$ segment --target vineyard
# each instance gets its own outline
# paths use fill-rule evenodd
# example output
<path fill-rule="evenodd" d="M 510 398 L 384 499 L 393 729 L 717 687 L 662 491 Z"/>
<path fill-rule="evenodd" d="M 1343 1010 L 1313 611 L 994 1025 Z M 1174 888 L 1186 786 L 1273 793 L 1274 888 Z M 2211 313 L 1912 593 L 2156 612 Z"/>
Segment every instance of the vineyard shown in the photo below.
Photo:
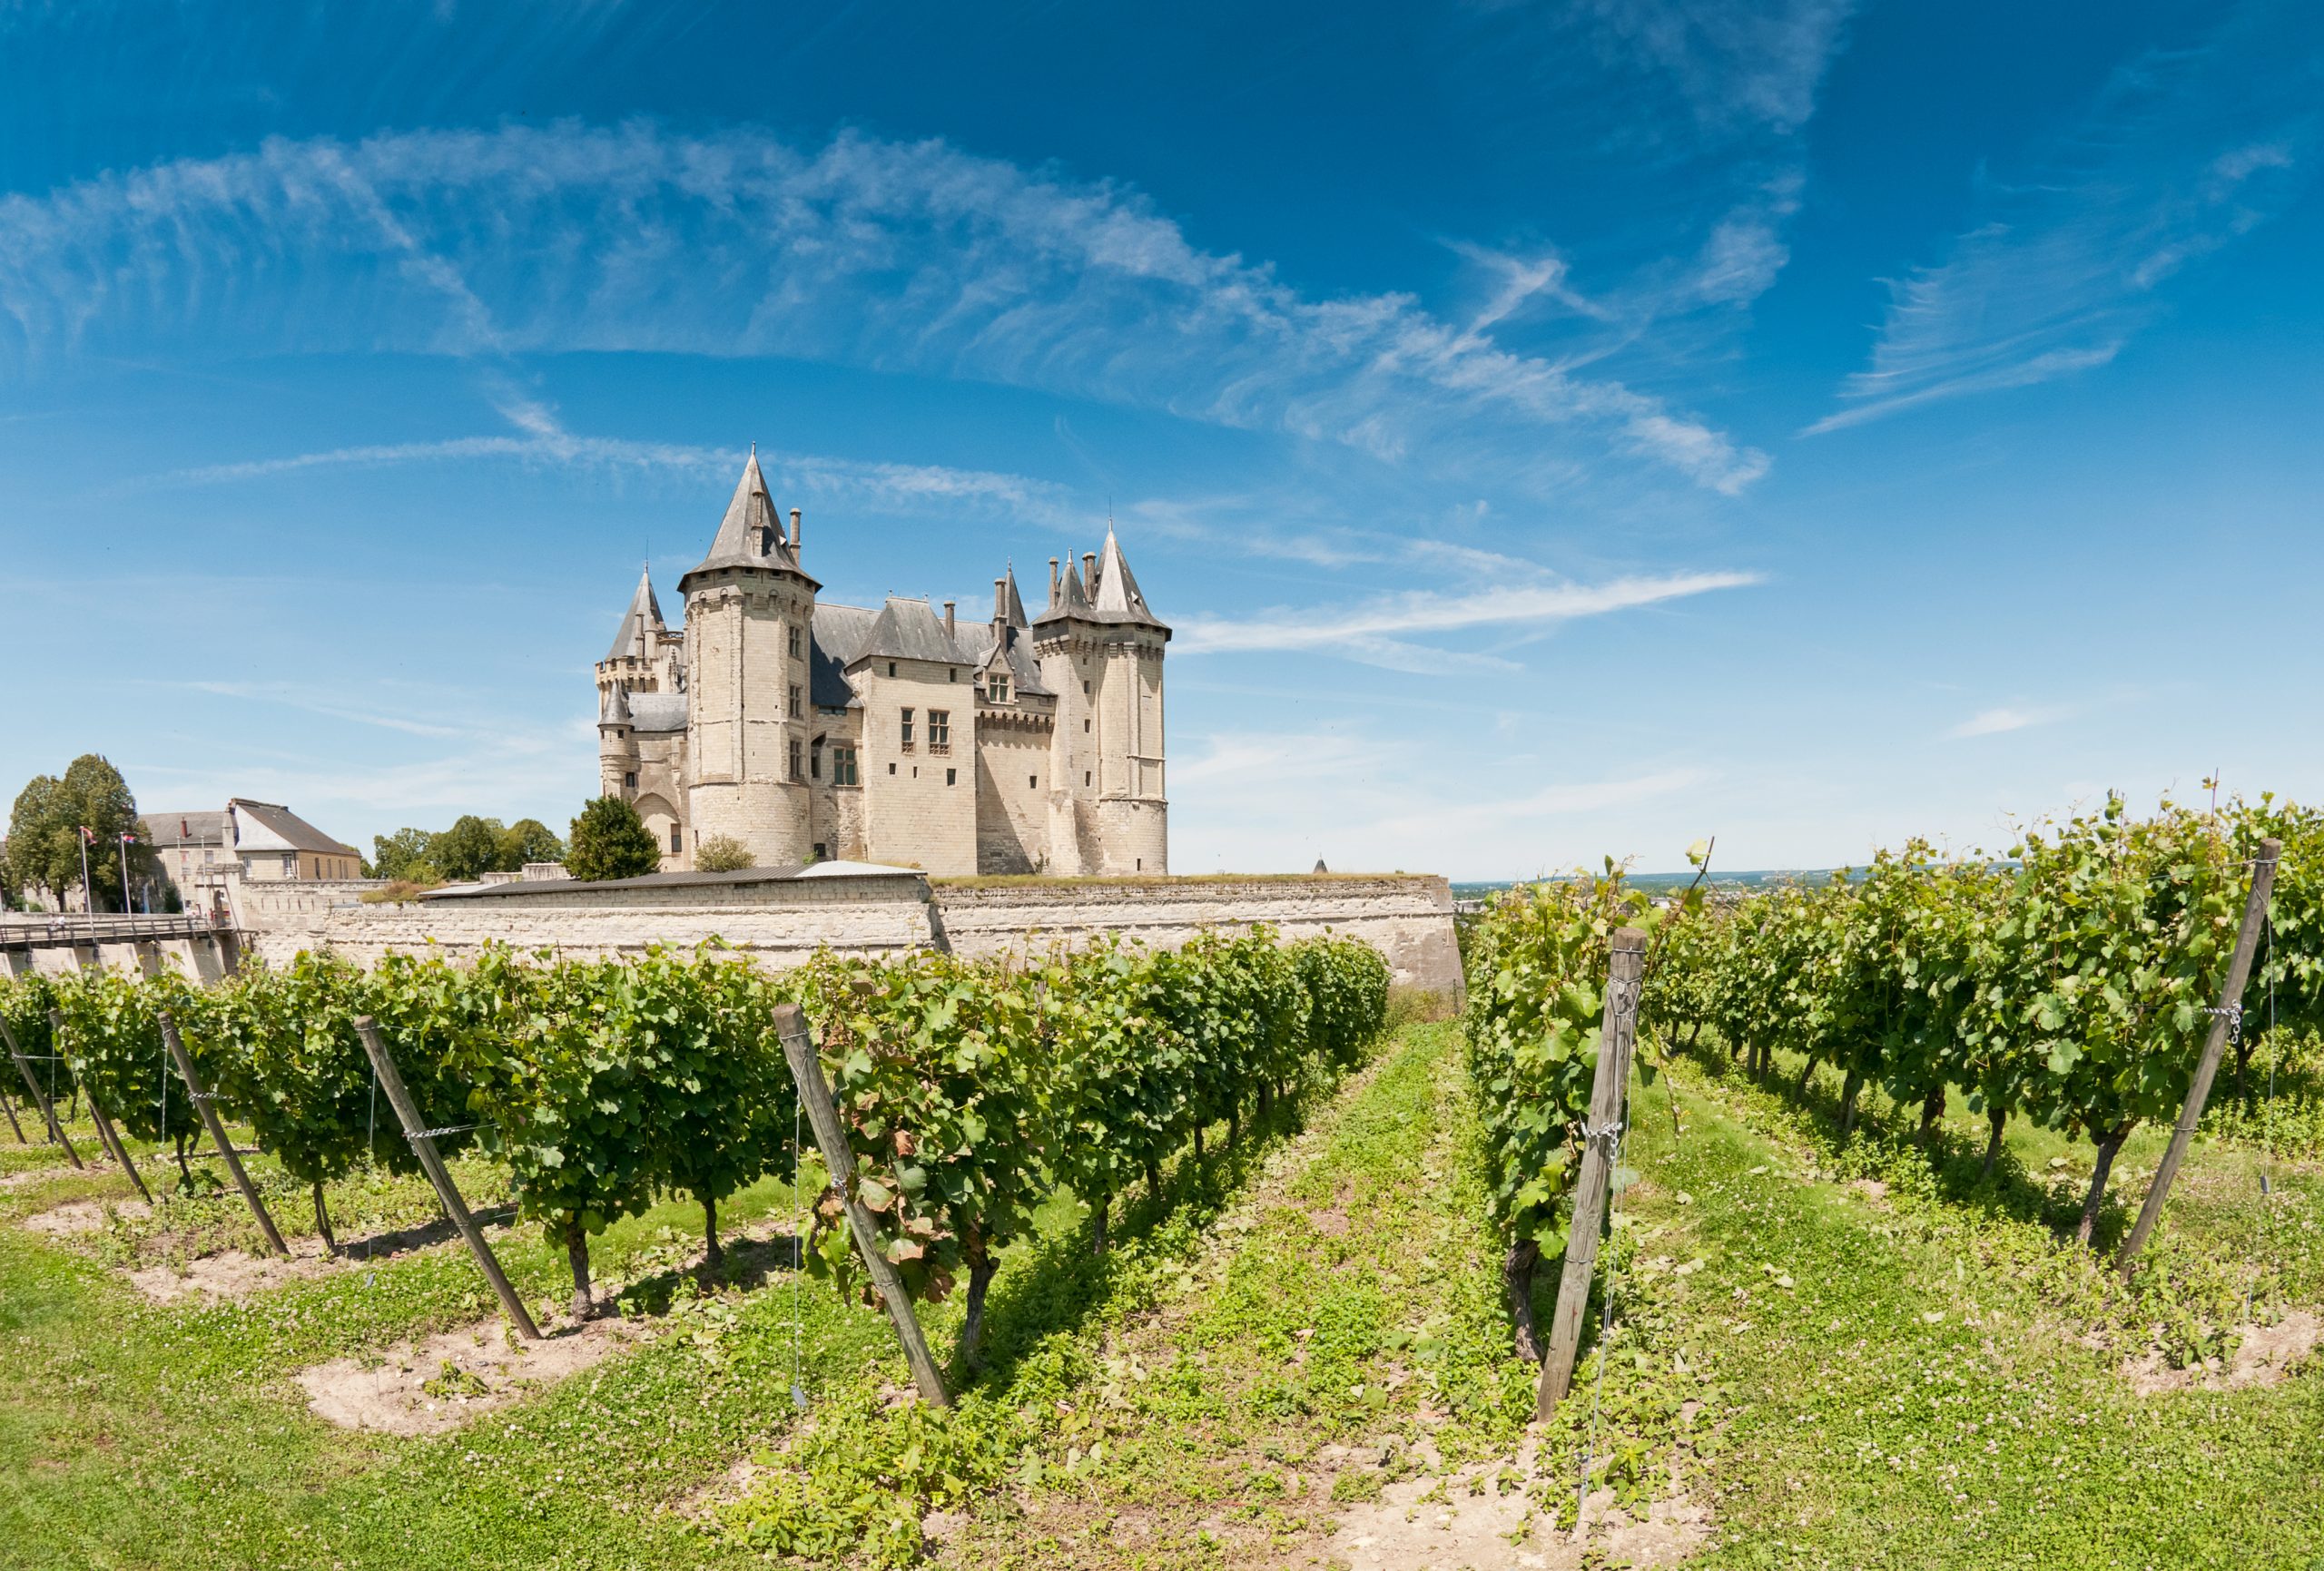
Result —
<path fill-rule="evenodd" d="M 474 967 L 399 958 L 368 973 L 320 956 L 208 987 L 104 973 L 0 984 L 0 1016 L 89 1166 L 64 1171 L 28 1092 L 22 1143 L 0 1155 L 0 1563 L 34 1565 L 875 1566 L 2191 1565 L 2309 1566 L 2324 1548 L 2324 1393 L 2309 1354 L 2324 1338 L 2324 818 L 2267 799 L 2215 810 L 2104 811 L 2034 828 L 1993 856 L 1946 857 L 1918 842 L 1849 873 L 1738 898 L 1710 881 L 1657 901 L 1616 869 L 1509 891 L 1463 932 L 1470 996 L 1457 1023 L 1391 1004 L 1386 965 L 1360 943 L 1207 935 L 1175 952 L 1112 945 L 997 967 L 927 955 L 767 974 L 710 951 L 599 962 L 494 952 Z M 526 1343 L 438 1216 L 421 1150 L 438 1152 L 546 1340 Z M 318 1416 L 389 1389 L 412 1394 L 413 1428 L 334 1429 Z M 423 1141 L 381 1099 L 367 1029 L 398 1068 Z M 140 1205 L 88 1119 L 104 1110 L 154 1197 Z M 1535 1389 L 1560 1333 L 1575 1336 L 1571 1393 L 1544 1405 Z M 256 1194 L 226 1183 L 203 1111 L 227 1122 Z M 820 1075 L 795 1073 L 776 1025 L 794 1005 Z M 923 1332 L 941 1369 L 915 1393 L 899 1337 Z M 1561 1262 L 1584 1242 L 1579 1296 L 1561 1303 Z M 825 1085 L 844 1154 L 812 1134 Z M 202 1272 L 230 1259 L 257 1279 L 220 1287 Z"/>

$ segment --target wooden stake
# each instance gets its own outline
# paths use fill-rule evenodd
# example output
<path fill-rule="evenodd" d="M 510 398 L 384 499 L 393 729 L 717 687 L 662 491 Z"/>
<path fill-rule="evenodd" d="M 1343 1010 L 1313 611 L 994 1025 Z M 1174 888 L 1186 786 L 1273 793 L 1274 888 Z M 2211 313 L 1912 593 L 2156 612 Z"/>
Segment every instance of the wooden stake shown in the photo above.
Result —
<path fill-rule="evenodd" d="M 94 1122 L 102 1142 L 130 1179 L 140 1195 L 150 1206 L 153 1198 L 94 1091 L 76 1075 L 74 1078 L 86 1096 Z M 61 1057 L 64 1036 L 64 1026 L 61 1011 L 54 1008 L 49 1012 L 53 1043 Z"/>
<path fill-rule="evenodd" d="M 802 1008 L 788 1003 L 776 1006 L 773 1015 L 799 1095 L 844 1211 L 860 1253 L 893 1323 L 922 1399 L 938 1408 L 950 1407 L 949 1398 L 900 1277 L 878 1246 L 876 1227 L 869 1212 L 856 1196 L 853 1160 Z"/>
<path fill-rule="evenodd" d="M 1632 1051 L 1647 937 L 1642 929 L 1624 927 L 1611 937 L 1609 977 L 1581 1172 L 1578 1178 L 1561 1284 L 1552 1319 L 1549 1349 L 1538 1387 L 1537 1417 L 1547 1419 L 1568 1391 L 1590 1288 L 1611 1174 L 1613 1150 L 1620 1126 Z"/>
<path fill-rule="evenodd" d="M 0 1017 L 0 1036 L 5 1036 L 7 1047 L 35 1104 L 43 1114 L 51 1139 L 62 1145 L 74 1168 L 84 1168 L 84 1164 L 64 1133 L 46 1094 L 40 1085 L 29 1061 L 22 1052 L 5 1017 Z"/>
<path fill-rule="evenodd" d="M 543 1338 L 522 1300 L 515 1291 L 441 1160 L 418 1107 L 402 1079 L 373 1016 L 358 1016 L 355 1025 L 381 1088 L 390 1102 L 407 1138 L 446 1212 L 462 1235 L 511 1322 L 527 1340 L 539 1340 Z"/>
<path fill-rule="evenodd" d="M 2218 1007 L 2212 1013 L 2211 1023 L 2187 1099 L 2165 1154 L 2151 1183 L 2142 1211 L 2118 1260 L 2122 1273 L 2127 1280 L 2133 1262 L 2157 1225 L 2170 1189 L 2199 1124 L 2230 1033 L 2230 1018 L 2240 1021 L 2240 1006 L 2268 909 L 2281 849 L 2280 840 L 2270 838 L 2260 843 L 2240 931 Z"/>
<path fill-rule="evenodd" d="M 202 1080 L 170 1015 L 163 1011 L 158 1018 L 165 1044 L 192 1100 L 224 1163 L 274 1252 L 287 1258 L 290 1253 L 254 1184 L 249 1178 L 228 1138 L 212 1095 Z"/>

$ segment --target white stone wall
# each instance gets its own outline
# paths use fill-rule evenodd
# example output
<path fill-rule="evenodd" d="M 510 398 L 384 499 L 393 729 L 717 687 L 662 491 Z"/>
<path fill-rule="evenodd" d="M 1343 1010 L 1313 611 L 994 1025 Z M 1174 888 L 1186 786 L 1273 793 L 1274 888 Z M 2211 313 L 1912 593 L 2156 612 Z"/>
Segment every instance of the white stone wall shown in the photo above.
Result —
<path fill-rule="evenodd" d="M 983 874 L 1022 874 L 1045 870 L 1048 858 L 1048 792 L 1052 758 L 1049 716 L 1034 714 L 1018 706 L 987 704 L 980 711 L 977 758 L 977 871 Z"/>
<path fill-rule="evenodd" d="M 1396 984 L 1458 997 L 1463 988 L 1449 884 L 1442 877 L 1399 875 L 1236 879 L 1135 880 L 984 887 L 938 884 L 933 894 L 947 944 L 954 953 L 973 958 L 1019 954 L 1054 943 L 1078 944 L 1104 932 L 1136 938 L 1156 947 L 1176 947 L 1206 927 L 1236 931 L 1262 922 L 1275 924 L 1287 940 L 1327 930 L 1371 941 L 1388 957 Z"/>
<path fill-rule="evenodd" d="M 968 875 L 977 870 L 976 698 L 971 668 L 879 657 L 857 663 L 851 672 L 862 698 L 863 837 L 868 860 L 914 867 L 935 875 Z M 940 711 L 949 715 L 949 751 L 940 756 L 930 750 L 930 715 Z M 912 711 L 911 751 L 902 750 L 902 712 Z"/>

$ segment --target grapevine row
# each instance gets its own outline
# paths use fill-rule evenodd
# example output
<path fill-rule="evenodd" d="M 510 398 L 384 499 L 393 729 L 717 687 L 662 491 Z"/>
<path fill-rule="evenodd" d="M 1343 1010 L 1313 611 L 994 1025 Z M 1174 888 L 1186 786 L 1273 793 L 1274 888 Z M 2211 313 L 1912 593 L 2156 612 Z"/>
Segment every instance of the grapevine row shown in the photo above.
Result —
<path fill-rule="evenodd" d="M 1000 1252 L 1029 1228 L 1033 1207 L 1059 1183 L 1092 1203 L 1099 1249 L 1112 1198 L 1136 1181 L 1158 1186 L 1163 1164 L 1219 1121 L 1234 1130 L 1280 1096 L 1350 1067 L 1385 1020 L 1389 967 L 1368 944 L 1325 935 L 1281 948 L 1270 928 L 1236 936 L 1204 933 L 1176 952 L 1115 944 L 1000 965 L 919 953 L 879 962 L 825 955 L 793 972 L 772 975 L 714 949 L 603 960 L 556 959 L 489 948 L 472 965 L 393 955 L 369 972 L 329 954 L 302 954 L 281 968 L 254 965 L 212 987 L 103 970 L 0 983 L 0 1010 L 27 1051 L 62 1058 L 130 1136 L 172 1145 L 182 1168 L 200 1125 L 164 1056 L 160 1018 L 168 1013 L 224 1114 L 251 1126 L 260 1146 L 312 1191 L 319 1231 L 330 1242 L 324 1186 L 367 1164 L 416 1172 L 413 1150 L 377 1095 L 356 1021 L 374 1016 L 440 1150 L 476 1145 L 507 1166 L 522 1219 L 540 1224 L 572 1261 L 576 1315 L 593 1312 L 587 1240 L 665 1195 L 690 1195 L 703 1205 L 712 1262 L 718 1258 L 717 1205 L 768 1173 L 794 1176 L 797 1098 L 772 1020 L 777 1004 L 802 1004 L 812 1024 L 881 1249 L 916 1298 L 939 1299 L 967 1279 L 970 1356 Z M 809 1269 L 860 1288 L 836 1198 L 827 1195 L 806 1248 Z M 809 1180 L 825 1179 L 811 1150 Z"/>

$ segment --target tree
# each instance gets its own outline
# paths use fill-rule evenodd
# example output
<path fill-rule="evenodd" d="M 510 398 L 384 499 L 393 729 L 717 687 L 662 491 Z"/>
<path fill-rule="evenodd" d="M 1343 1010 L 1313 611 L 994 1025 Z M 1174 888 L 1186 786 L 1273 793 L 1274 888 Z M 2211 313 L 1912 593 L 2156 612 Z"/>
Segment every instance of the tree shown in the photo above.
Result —
<path fill-rule="evenodd" d="M 755 867 L 754 856 L 746 846 L 732 836 L 719 834 L 710 836 L 702 840 L 695 849 L 694 865 L 697 871 L 708 873 L 739 871 Z"/>
<path fill-rule="evenodd" d="M 92 894 L 99 908 L 126 908 L 122 879 L 122 835 L 135 835 L 127 854 L 131 887 L 162 878 L 158 865 L 139 828 L 135 800 L 117 769 L 94 752 L 74 760 L 62 780 L 43 775 L 30 781 L 15 800 L 8 835 L 13 877 L 22 884 L 37 884 L 59 896 L 82 882 L 82 828 L 93 832 L 87 864 Z"/>
<path fill-rule="evenodd" d="M 438 870 L 430 859 L 430 848 L 435 837 L 431 832 L 415 828 L 404 828 L 390 836 L 374 836 L 375 859 L 364 870 L 368 877 L 418 882 L 433 881 Z"/>
<path fill-rule="evenodd" d="M 553 862 L 561 860 L 565 853 L 565 847 L 551 830 L 536 819 L 527 818 L 517 821 L 503 831 L 500 838 L 498 869 L 504 871 L 520 871 L 526 864 L 532 862 Z"/>
<path fill-rule="evenodd" d="M 485 873 L 501 869 L 501 840 L 505 830 L 499 820 L 464 814 L 448 830 L 431 838 L 428 859 L 448 879 L 456 882 L 471 882 Z"/>
<path fill-rule="evenodd" d="M 602 880 L 641 876 L 659 870 L 660 852 L 655 838 L 646 830 L 633 806 L 618 797 L 601 797 L 586 802 L 581 814 L 572 821 L 566 866 L 576 879 Z"/>

